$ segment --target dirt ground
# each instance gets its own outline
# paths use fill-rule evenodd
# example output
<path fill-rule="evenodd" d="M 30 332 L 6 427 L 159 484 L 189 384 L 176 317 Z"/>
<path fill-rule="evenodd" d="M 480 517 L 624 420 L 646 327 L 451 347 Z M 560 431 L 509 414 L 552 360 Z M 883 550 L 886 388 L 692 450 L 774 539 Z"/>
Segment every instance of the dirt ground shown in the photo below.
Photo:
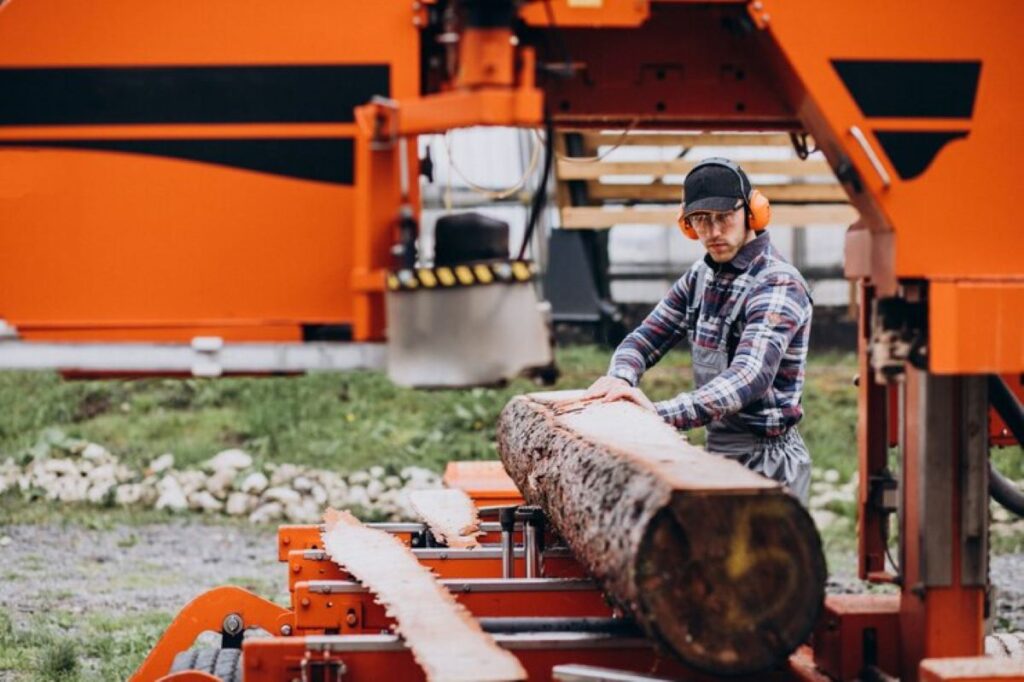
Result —
<path fill-rule="evenodd" d="M 268 527 L 256 528 L 183 520 L 171 523 L 127 525 L 95 530 L 75 525 L 49 524 L 17 525 L 0 529 L 0 609 L 8 613 L 15 626 L 30 627 L 35 617 L 55 610 L 74 615 L 103 613 L 113 617 L 159 611 L 171 615 L 204 590 L 223 584 L 237 584 L 281 603 L 287 603 L 285 566 L 276 562 L 275 529 Z M 991 574 L 999 596 L 993 625 L 1000 630 L 1024 630 L 1024 553 L 992 557 Z M 862 591 L 865 587 L 851 575 L 833 575 L 828 583 L 830 592 Z"/>

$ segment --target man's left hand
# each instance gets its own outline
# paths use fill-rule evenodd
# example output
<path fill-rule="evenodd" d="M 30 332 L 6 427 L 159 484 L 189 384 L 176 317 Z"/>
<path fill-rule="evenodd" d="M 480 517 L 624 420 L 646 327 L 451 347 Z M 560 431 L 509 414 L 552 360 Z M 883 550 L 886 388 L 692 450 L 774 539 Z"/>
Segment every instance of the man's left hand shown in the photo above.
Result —
<path fill-rule="evenodd" d="M 641 407 L 654 413 L 657 413 L 657 409 L 651 400 L 645 395 L 641 389 L 626 385 L 611 387 L 600 401 L 606 403 L 621 400 L 631 402 Z"/>

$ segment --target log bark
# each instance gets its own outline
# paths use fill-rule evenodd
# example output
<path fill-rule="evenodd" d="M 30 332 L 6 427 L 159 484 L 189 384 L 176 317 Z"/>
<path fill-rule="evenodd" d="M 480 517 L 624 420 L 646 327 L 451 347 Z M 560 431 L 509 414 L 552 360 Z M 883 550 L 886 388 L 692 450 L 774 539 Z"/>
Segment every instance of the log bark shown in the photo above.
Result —
<path fill-rule="evenodd" d="M 330 557 L 374 593 L 396 622 L 396 627 L 430 682 L 507 682 L 527 679 L 526 672 L 515 656 L 497 645 L 491 636 L 483 631 L 479 623 L 436 579 L 396 537 L 384 531 L 366 527 L 350 514 L 329 509 L 325 514 L 324 548 Z"/>
<path fill-rule="evenodd" d="M 807 511 L 777 483 L 746 469 L 740 464 L 691 445 L 658 416 L 626 402 L 566 405 L 578 392 L 560 392 L 516 397 L 504 408 L 498 422 L 498 445 L 503 463 L 528 503 L 543 507 L 551 523 L 616 604 L 630 614 L 647 633 L 693 667 L 716 674 L 747 674 L 770 668 L 782 661 L 807 638 L 823 606 L 826 569 L 819 536 Z"/>

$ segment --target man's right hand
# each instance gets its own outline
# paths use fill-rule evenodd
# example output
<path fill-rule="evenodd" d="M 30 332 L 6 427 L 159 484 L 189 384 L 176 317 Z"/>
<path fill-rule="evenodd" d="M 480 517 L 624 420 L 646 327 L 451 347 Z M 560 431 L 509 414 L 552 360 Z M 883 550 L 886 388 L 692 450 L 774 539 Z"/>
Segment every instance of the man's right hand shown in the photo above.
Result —
<path fill-rule="evenodd" d="M 629 383 L 622 378 L 605 375 L 596 380 L 586 391 L 583 397 L 584 400 L 592 400 L 602 398 L 614 389 L 625 388 L 632 387 Z"/>

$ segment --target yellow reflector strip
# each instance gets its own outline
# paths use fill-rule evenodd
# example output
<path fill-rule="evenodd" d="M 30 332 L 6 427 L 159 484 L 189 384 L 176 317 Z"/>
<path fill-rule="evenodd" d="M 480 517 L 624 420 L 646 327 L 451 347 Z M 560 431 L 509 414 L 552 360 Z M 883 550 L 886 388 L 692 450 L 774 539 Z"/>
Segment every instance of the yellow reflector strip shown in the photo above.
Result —
<path fill-rule="evenodd" d="M 397 277 L 393 274 L 389 274 L 387 277 L 387 285 L 390 291 L 395 291 L 400 288 L 400 283 Z"/>
<path fill-rule="evenodd" d="M 521 281 L 527 281 L 530 277 L 530 271 L 527 265 L 520 261 L 512 263 L 512 271 L 516 280 Z"/>
<path fill-rule="evenodd" d="M 441 283 L 446 287 L 454 285 L 456 281 L 455 277 L 451 269 L 447 267 L 443 267 L 436 270 L 436 274 Z"/>
<path fill-rule="evenodd" d="M 421 269 L 419 272 L 419 278 L 421 283 L 428 288 L 434 288 L 437 284 L 437 279 L 432 271 L 428 269 Z"/>
<path fill-rule="evenodd" d="M 472 272 L 468 266 L 457 266 L 455 269 L 456 276 L 461 284 L 466 285 L 474 284 L 474 280 Z"/>
<path fill-rule="evenodd" d="M 487 266 L 479 264 L 474 267 L 474 271 L 479 282 L 484 284 L 488 284 L 492 282 L 494 278 L 493 274 Z"/>

